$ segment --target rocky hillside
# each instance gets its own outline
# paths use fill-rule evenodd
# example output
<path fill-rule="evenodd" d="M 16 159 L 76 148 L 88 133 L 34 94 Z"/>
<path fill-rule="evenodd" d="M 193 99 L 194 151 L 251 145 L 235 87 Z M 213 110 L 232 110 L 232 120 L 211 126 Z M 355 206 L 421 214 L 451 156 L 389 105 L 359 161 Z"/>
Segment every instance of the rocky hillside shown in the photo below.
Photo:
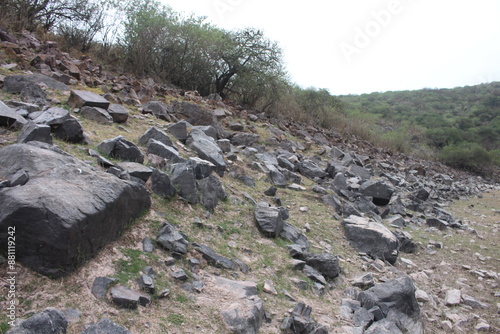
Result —
<path fill-rule="evenodd" d="M 21 37 L 3 36 L 0 46 L 0 101 L 0 243 L 2 251 L 2 312 L 0 331 L 10 333 L 426 333 L 500 332 L 500 301 L 498 247 L 500 186 L 438 164 L 400 155 L 314 127 L 272 119 L 213 96 L 202 98 L 195 92 L 182 91 L 153 81 L 110 73 L 88 58 L 74 59 L 59 50 L 56 44 L 25 33 Z"/>

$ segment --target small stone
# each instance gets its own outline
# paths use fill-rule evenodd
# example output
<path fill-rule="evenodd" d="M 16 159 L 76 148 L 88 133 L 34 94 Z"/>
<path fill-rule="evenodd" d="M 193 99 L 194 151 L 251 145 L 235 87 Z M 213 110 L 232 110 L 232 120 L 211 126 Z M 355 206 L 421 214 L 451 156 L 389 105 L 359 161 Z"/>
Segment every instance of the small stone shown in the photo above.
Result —
<path fill-rule="evenodd" d="M 430 299 L 428 295 L 425 291 L 419 289 L 415 291 L 415 296 L 418 302 L 429 302 Z"/>
<path fill-rule="evenodd" d="M 182 269 L 180 269 L 170 274 L 173 278 L 178 280 L 185 281 L 188 279 L 188 278 L 184 270 Z"/>
<path fill-rule="evenodd" d="M 168 289 L 164 289 L 166 290 L 163 290 L 159 293 L 158 298 L 162 299 L 167 298 L 169 298 L 170 294 L 170 290 Z"/>
<path fill-rule="evenodd" d="M 299 210 L 300 212 L 304 212 L 304 213 L 309 211 L 309 208 L 307 207 L 300 207 Z"/>
<path fill-rule="evenodd" d="M 294 183 L 294 184 L 289 185 L 288 188 L 292 190 L 299 191 L 305 191 L 306 189 L 306 188 L 300 185 Z"/>
<path fill-rule="evenodd" d="M 486 332 L 490 331 L 491 327 L 488 323 L 484 322 L 481 322 L 477 324 L 475 328 L 478 331 L 486 331 Z"/>
<path fill-rule="evenodd" d="M 274 295 L 277 295 L 278 293 L 275 288 L 273 283 L 269 280 L 265 280 L 264 286 L 263 289 L 264 292 Z"/>
<path fill-rule="evenodd" d="M 441 323 L 441 327 L 447 332 L 451 332 L 453 330 L 453 326 L 451 322 L 447 320 L 448 321 L 442 321 Z"/>
<path fill-rule="evenodd" d="M 446 291 L 445 300 L 445 305 L 450 306 L 455 306 L 460 304 L 461 300 L 461 291 L 459 290 L 454 289 L 450 289 Z"/>

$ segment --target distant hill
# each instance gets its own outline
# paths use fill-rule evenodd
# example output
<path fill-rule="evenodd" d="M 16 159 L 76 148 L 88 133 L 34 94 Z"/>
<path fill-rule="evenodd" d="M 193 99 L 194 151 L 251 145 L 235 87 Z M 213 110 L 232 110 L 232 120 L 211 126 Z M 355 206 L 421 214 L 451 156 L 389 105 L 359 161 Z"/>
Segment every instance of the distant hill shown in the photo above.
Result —
<path fill-rule="evenodd" d="M 345 108 L 348 113 L 371 119 L 381 126 L 381 132 L 399 133 L 402 138 L 411 134 L 410 145 L 425 145 L 431 149 L 436 150 L 442 155 L 451 150 L 468 148 L 488 155 L 485 162 L 492 161 L 498 164 L 498 151 L 500 147 L 500 81 L 485 84 L 449 89 L 425 89 L 414 91 L 389 91 L 391 92 L 339 96 L 340 100 L 345 104 Z M 475 167 L 447 161 L 460 167 Z"/>

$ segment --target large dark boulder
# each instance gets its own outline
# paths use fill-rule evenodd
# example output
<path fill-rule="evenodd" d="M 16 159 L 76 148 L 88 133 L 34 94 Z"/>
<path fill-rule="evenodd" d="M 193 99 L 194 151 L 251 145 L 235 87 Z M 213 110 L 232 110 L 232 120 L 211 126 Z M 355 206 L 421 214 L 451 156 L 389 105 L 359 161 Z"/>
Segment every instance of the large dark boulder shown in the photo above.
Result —
<path fill-rule="evenodd" d="M 50 146 L 45 144 L 45 148 L 26 144 L 15 144 L 0 149 L 0 178 L 7 178 L 22 169 L 29 175 L 29 181 L 22 186 L 0 189 L 0 247 L 6 249 L 8 225 L 16 228 L 16 259 L 26 266 L 45 275 L 54 276 L 64 276 L 93 256 L 107 243 L 116 239 L 129 223 L 151 206 L 150 198 L 146 189 L 138 183 L 123 181 L 110 174 L 104 173 L 69 155 L 52 150 Z"/>
<path fill-rule="evenodd" d="M 80 333 L 83 334 L 99 334 L 103 333 L 108 334 L 132 334 L 131 332 L 108 319 L 103 319 L 98 322 L 87 327 Z"/>
<path fill-rule="evenodd" d="M 12 109 L 11 108 L 0 101 L 0 126 L 11 127 L 21 128 L 23 125 L 27 123 L 27 120 L 23 117 L 18 114 Z"/>
<path fill-rule="evenodd" d="M 185 102 L 174 101 L 171 105 L 174 113 L 182 115 L 185 117 L 187 122 L 193 125 L 213 125 L 217 122 L 211 110 L 204 109 L 196 104 Z"/>
<path fill-rule="evenodd" d="M 119 136 L 114 138 L 103 141 L 98 144 L 97 149 L 102 153 L 111 157 L 127 161 L 143 163 L 144 159 L 144 155 L 135 144 L 127 140 L 123 136 Z"/>
<path fill-rule="evenodd" d="M 338 257 L 330 253 L 317 254 L 309 253 L 304 256 L 304 260 L 306 264 L 314 268 L 320 272 L 325 278 L 330 279 L 334 279 L 340 275 L 341 270 Z"/>
<path fill-rule="evenodd" d="M 217 176 L 211 175 L 198 181 L 197 182 L 197 186 L 200 197 L 200 202 L 205 208 L 211 212 L 213 212 L 215 208 L 218 204 L 220 200 L 224 200 L 228 197 L 220 180 Z"/>
<path fill-rule="evenodd" d="M 51 130 L 55 137 L 68 142 L 73 143 L 81 143 L 86 141 L 82 125 L 76 118 L 71 117 L 64 120 L 62 124 L 51 126 Z"/>
<path fill-rule="evenodd" d="M 166 159 L 173 163 L 177 163 L 185 161 L 179 154 L 179 153 L 174 147 L 164 143 L 158 140 L 151 138 L 147 145 L 147 153 L 156 155 Z"/>
<path fill-rule="evenodd" d="M 43 311 L 34 315 L 28 319 L 23 321 L 17 326 L 13 328 L 6 332 L 6 334 L 65 334 L 67 330 L 68 325 L 68 321 L 64 315 L 58 309 L 52 308 L 48 308 Z"/>
<path fill-rule="evenodd" d="M 405 333 L 418 334 L 424 333 L 421 320 L 421 311 L 415 296 L 416 289 L 410 277 L 406 276 L 402 277 L 376 285 L 369 289 L 360 293 L 357 298 L 363 308 L 369 310 L 376 306 L 380 308 L 384 318 L 394 323 Z"/>
<path fill-rule="evenodd" d="M 174 229 L 173 225 L 165 222 L 162 227 L 157 237 L 157 243 L 161 245 L 164 248 L 175 253 L 186 254 L 188 249 L 188 241 L 184 237 L 184 236 Z"/>
<path fill-rule="evenodd" d="M 142 113 L 145 114 L 151 114 L 155 116 L 155 117 L 163 120 L 170 121 L 171 119 L 169 115 L 172 111 L 171 107 L 159 101 L 152 101 L 145 103 L 142 107 Z"/>
<path fill-rule="evenodd" d="M 365 196 L 369 196 L 373 198 L 373 203 L 377 205 L 383 206 L 388 205 L 395 190 L 390 185 L 383 181 L 365 181 L 361 186 L 359 190 L 360 193 Z"/>
<path fill-rule="evenodd" d="M 125 123 L 128 119 L 129 115 L 129 111 L 122 105 L 118 104 L 110 104 L 110 105 L 107 111 L 112 118 L 114 123 Z"/>
<path fill-rule="evenodd" d="M 279 236 L 284 226 L 284 221 L 282 216 L 282 212 L 279 208 L 271 206 L 267 203 L 263 202 L 258 203 L 254 214 L 257 224 L 258 228 L 265 234 L 270 237 L 275 237 Z"/>
<path fill-rule="evenodd" d="M 226 169 L 226 164 L 223 153 L 214 138 L 207 135 L 202 131 L 198 129 L 192 130 L 189 136 L 186 141 L 186 145 L 192 149 L 197 153 L 200 158 L 212 162 L 216 167 L 216 172 L 222 177 Z"/>
<path fill-rule="evenodd" d="M 24 125 L 21 131 L 18 136 L 17 141 L 19 143 L 26 143 L 30 141 L 38 141 L 47 143 L 52 144 L 51 130 L 50 126 L 46 125 L 37 124 L 31 121 Z"/>
<path fill-rule="evenodd" d="M 13 93 L 17 94 L 21 93 L 24 88 L 28 85 L 33 84 L 38 84 L 42 83 L 46 85 L 51 89 L 66 91 L 70 89 L 68 86 L 48 76 L 38 73 L 34 74 L 28 75 L 19 75 L 9 76 L 5 77 L 4 82 L 4 90 L 9 93 Z"/>
<path fill-rule="evenodd" d="M 171 179 L 172 183 L 180 197 L 181 197 L 189 203 L 194 204 L 199 203 L 199 198 L 197 192 L 197 188 L 194 170 L 190 162 L 185 162 L 183 163 L 177 163 L 172 165 L 171 172 Z"/>
<path fill-rule="evenodd" d="M 311 160 L 304 160 L 303 162 L 299 164 L 298 168 L 300 173 L 305 176 L 311 179 L 318 178 L 323 178 L 329 175 L 325 172 L 320 168 L 319 168 L 317 164 Z"/>
<path fill-rule="evenodd" d="M 357 216 L 351 215 L 342 222 L 345 234 L 351 245 L 358 250 L 368 254 L 374 258 L 379 258 L 387 261 L 392 264 L 396 262 L 399 252 L 399 247 L 400 245 L 397 237 L 386 227 L 382 224 Z"/>
<path fill-rule="evenodd" d="M 151 139 L 155 139 L 155 140 L 160 142 L 167 146 L 171 147 L 175 147 L 174 146 L 169 136 L 165 132 L 161 130 L 156 127 L 150 127 L 139 139 L 138 144 L 142 146 L 147 146 L 150 140 Z"/>
<path fill-rule="evenodd" d="M 72 108 L 81 108 L 86 106 L 93 107 L 103 108 L 103 109 L 107 110 L 110 104 L 110 102 L 103 97 L 99 95 L 89 91 L 77 90 L 72 90 L 70 96 L 68 100 L 68 105 Z"/>

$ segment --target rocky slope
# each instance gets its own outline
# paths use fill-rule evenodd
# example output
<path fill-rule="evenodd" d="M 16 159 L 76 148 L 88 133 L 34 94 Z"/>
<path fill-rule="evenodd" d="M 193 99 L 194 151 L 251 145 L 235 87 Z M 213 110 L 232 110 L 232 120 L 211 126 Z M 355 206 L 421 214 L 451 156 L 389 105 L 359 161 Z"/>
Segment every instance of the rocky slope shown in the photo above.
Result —
<path fill-rule="evenodd" d="M 10 285 L 6 274 L 1 298 L 5 308 L 15 299 L 17 327 L 9 332 L 92 333 L 101 330 L 114 333 L 398 333 L 499 331 L 498 194 L 499 186 L 432 162 L 420 161 L 314 127 L 271 119 L 212 96 L 206 98 L 153 82 L 107 72 L 87 57 L 77 60 L 58 50 L 55 42 L 42 42 L 27 33 L 0 44 L 2 91 L 0 109 L 0 245 L 8 250 L 9 227 L 16 226 L 16 296 L 9 297 Z M 2 265 L 4 274 L 10 270 L 7 260 Z M 12 319 L 4 317 L 2 326 Z"/>

